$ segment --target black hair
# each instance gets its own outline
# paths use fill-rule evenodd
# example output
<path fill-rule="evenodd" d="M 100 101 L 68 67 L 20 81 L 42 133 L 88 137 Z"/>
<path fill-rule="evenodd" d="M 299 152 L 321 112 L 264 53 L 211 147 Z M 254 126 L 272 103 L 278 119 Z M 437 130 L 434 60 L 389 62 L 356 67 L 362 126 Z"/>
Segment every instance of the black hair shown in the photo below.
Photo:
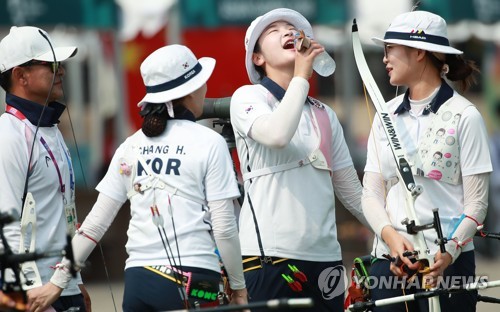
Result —
<path fill-rule="evenodd" d="M 141 127 L 144 134 L 148 137 L 155 137 L 161 135 L 165 130 L 169 119 L 173 119 L 168 115 L 167 105 L 164 103 L 144 103 L 144 107 L 140 114 L 143 118 L 142 127 Z M 185 114 L 188 110 L 182 103 L 184 98 L 180 98 L 172 101 L 174 116 L 181 116 Z"/>
<path fill-rule="evenodd" d="M 168 112 L 165 103 L 144 103 L 145 107 L 141 110 L 140 114 L 143 118 L 142 127 L 141 127 L 144 134 L 148 137 L 155 137 L 161 135 L 164 131 L 166 129 L 167 121 L 169 118 Z"/>
<path fill-rule="evenodd" d="M 264 68 L 260 66 L 253 64 L 256 70 L 259 75 L 260 80 L 262 80 L 266 75 Z M 253 53 L 257 53 L 261 52 L 261 48 L 259 43 L 257 41 L 256 43 L 253 52 Z"/>
<path fill-rule="evenodd" d="M 440 60 L 434 53 L 426 51 L 428 52 L 426 53 L 429 57 L 433 66 L 437 68 L 440 73 L 444 65 L 447 64 L 449 68 L 449 72 L 445 74 L 446 78 L 453 82 L 457 82 L 459 88 L 462 92 L 466 91 L 473 85 L 477 83 L 475 75 L 481 73 L 474 61 L 465 59 L 462 55 L 450 54 L 445 54 L 445 58 L 444 61 Z"/>
<path fill-rule="evenodd" d="M 12 75 L 12 69 L 0 74 L 0 85 L 6 92 L 10 92 L 11 86 L 12 88 L 12 83 L 11 79 Z"/>
<path fill-rule="evenodd" d="M 12 87 L 12 78 L 13 68 L 12 68 L 0 74 L 0 85 L 6 92 L 10 92 L 10 90 Z M 15 67 L 20 67 L 29 66 L 29 64 L 34 60 L 31 60 L 17 66 Z"/>

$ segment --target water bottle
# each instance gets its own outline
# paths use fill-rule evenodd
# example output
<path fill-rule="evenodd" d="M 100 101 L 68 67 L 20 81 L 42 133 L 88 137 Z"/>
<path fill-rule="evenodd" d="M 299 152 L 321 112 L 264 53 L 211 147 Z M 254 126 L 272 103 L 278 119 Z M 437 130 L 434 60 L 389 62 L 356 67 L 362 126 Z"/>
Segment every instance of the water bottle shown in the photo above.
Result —
<path fill-rule="evenodd" d="M 325 51 L 320 54 L 316 56 L 313 62 L 313 68 L 315 72 L 324 77 L 331 76 L 334 72 L 336 68 L 336 64 L 332 57 Z M 305 37 L 303 40 L 310 40 L 304 36 L 303 32 L 301 31 L 295 35 L 297 39 L 294 41 L 297 49 L 297 44 L 299 44 L 299 40 L 298 40 L 301 36 Z M 305 47 L 309 47 L 309 42 L 305 43 Z M 302 48 L 302 44 L 298 49 Z"/>
<path fill-rule="evenodd" d="M 321 76 L 326 77 L 331 76 L 334 72 L 336 68 L 336 64 L 332 57 L 325 51 L 318 55 L 316 57 L 313 62 L 313 70 Z"/>

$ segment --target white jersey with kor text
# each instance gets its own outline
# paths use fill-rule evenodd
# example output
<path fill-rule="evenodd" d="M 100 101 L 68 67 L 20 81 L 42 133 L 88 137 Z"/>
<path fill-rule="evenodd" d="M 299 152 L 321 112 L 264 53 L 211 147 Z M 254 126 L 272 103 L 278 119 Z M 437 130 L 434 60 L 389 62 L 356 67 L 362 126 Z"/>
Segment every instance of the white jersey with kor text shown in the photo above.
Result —
<path fill-rule="evenodd" d="M 337 236 L 334 190 L 329 170 L 320 170 L 311 165 L 303 165 L 287 170 L 261 176 L 245 181 L 246 196 L 240 215 L 240 238 L 243 255 L 260 256 L 256 231 L 248 198 L 251 200 L 259 228 L 265 255 L 311 261 L 341 261 L 341 251 Z M 299 125 L 290 143 L 283 148 L 271 148 L 257 142 L 248 136 L 254 121 L 260 116 L 272 113 L 280 103 L 263 85 L 248 85 L 240 88 L 233 94 L 231 105 L 231 122 L 234 130 L 241 167 L 244 172 L 274 167 L 295 162 L 311 154 L 319 146 L 319 136 L 310 103 L 304 103 Z M 324 104 L 330 122 L 332 137 L 330 148 L 330 162 L 332 171 L 343 169 L 353 165 L 343 134 L 342 128 L 334 111 Z"/>
<path fill-rule="evenodd" d="M 57 126 L 39 128 L 33 148 L 32 167 L 28 182 L 28 190 L 33 196 L 35 202 L 36 224 L 36 232 L 34 231 L 35 250 L 39 252 L 62 251 L 66 245 L 66 235 L 68 231 L 64 206 L 64 202 L 69 203 L 73 200 L 68 162 L 69 152 Z M 27 120 L 23 121 L 7 112 L 0 116 L 0 144 L 1 148 L 0 157 L 0 212 L 9 214 L 16 210 L 20 217 L 22 196 L 28 169 L 28 162 L 35 126 Z M 49 281 L 53 273 L 53 268 L 61 259 L 60 255 L 47 258 L 43 258 L 36 261 L 36 266 L 39 272 L 43 285 Z M 17 253 L 19 248 L 20 232 L 20 222 L 5 225 L 4 230 L 9 245 L 13 252 Z M 62 296 L 73 295 L 81 293 L 77 285 L 82 283 L 79 276 L 71 281 L 68 287 L 63 291 Z M 49 152 L 41 143 L 41 139 L 45 141 L 57 164 L 65 189 L 64 193 L 61 193 L 58 172 Z M 29 249 L 31 241 L 29 234 L 24 246 Z M 31 280 L 31 273 L 26 272 L 28 280 Z M 27 143 L 27 137 L 32 139 Z"/>
<path fill-rule="evenodd" d="M 205 202 L 236 198 L 240 196 L 228 149 L 225 139 L 213 130 L 191 121 L 174 119 L 168 121 L 167 127 L 163 134 L 157 137 L 149 138 L 140 130 L 130 137 L 117 149 L 106 175 L 96 188 L 100 192 L 120 202 L 130 199 L 131 215 L 128 232 L 126 268 L 139 266 L 162 265 L 179 265 L 196 267 L 220 271 L 214 243 L 211 235 L 210 214 Z M 174 257 L 168 260 L 159 232 L 167 234 L 165 240 L 169 254 L 173 251 Z M 158 228 L 152 212 L 156 207 L 163 224 Z"/>

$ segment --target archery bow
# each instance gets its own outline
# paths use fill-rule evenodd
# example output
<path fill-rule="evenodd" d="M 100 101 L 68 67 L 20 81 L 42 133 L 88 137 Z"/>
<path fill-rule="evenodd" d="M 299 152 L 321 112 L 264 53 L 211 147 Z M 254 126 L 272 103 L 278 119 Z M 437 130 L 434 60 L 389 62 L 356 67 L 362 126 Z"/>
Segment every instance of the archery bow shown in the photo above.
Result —
<path fill-rule="evenodd" d="M 245 305 L 227 305 L 211 308 L 175 310 L 170 312 L 190 312 L 199 311 L 212 312 L 233 311 L 237 311 L 248 309 L 265 308 L 267 312 L 267 310 L 281 310 L 298 309 L 310 307 L 314 306 L 313 298 L 282 298 L 280 299 L 274 299 L 263 301 L 252 302 Z"/>
<path fill-rule="evenodd" d="M 488 282 L 486 281 L 479 281 L 459 286 L 454 286 L 447 289 L 440 288 L 408 295 L 376 300 L 377 301 L 363 302 L 357 302 L 349 306 L 349 311 L 365 311 L 370 308 L 389 305 L 393 304 L 425 298 L 436 298 L 440 295 L 448 295 L 459 292 L 484 289 L 494 287 L 500 287 L 500 279 L 495 281 Z M 488 297 L 484 302 L 498 303 L 498 299 Z"/>
<path fill-rule="evenodd" d="M 414 235 L 416 258 L 420 261 L 424 262 L 427 268 L 434 264 L 434 258 L 426 244 L 424 235 L 421 230 L 424 229 L 417 218 L 414 207 L 415 200 L 423 192 L 423 188 L 415 183 L 405 149 L 399 140 L 392 118 L 385 101 L 371 73 L 365 58 L 363 52 L 356 22 L 354 18 L 352 29 L 352 41 L 355 60 L 361 77 L 376 109 L 382 125 L 389 142 L 391 150 L 395 158 L 397 169 L 397 175 L 404 188 L 405 194 L 405 209 L 407 217 L 412 220 L 405 219 L 404 223 L 407 227 L 408 233 Z M 429 299 L 429 312 L 440 312 L 439 297 L 434 296 Z M 440 229 L 439 219 L 434 218 L 434 226 L 439 235 Z M 445 240 L 441 240 L 440 243 L 441 252 L 445 252 L 444 247 Z M 424 288 L 430 288 L 425 285 L 425 279 L 424 278 Z"/>

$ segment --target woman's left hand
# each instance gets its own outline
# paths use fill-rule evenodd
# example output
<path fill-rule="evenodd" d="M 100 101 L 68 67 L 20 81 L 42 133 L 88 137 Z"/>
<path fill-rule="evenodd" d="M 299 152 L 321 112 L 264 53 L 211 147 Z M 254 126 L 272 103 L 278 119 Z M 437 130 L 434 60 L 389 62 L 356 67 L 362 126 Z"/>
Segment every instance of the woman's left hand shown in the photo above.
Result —
<path fill-rule="evenodd" d="M 446 252 L 444 254 L 439 251 L 438 251 L 434 258 L 435 262 L 430 268 L 430 273 L 425 276 L 426 280 L 427 283 L 433 287 L 436 287 L 438 280 L 439 277 L 442 277 L 445 270 L 452 262 L 452 258 L 450 254 Z"/>
<path fill-rule="evenodd" d="M 230 304 L 239 305 L 247 305 L 248 303 L 248 296 L 247 289 L 245 288 L 243 289 L 237 290 L 233 290 L 231 291 L 230 300 Z M 246 312 L 250 310 L 242 310 Z"/>

